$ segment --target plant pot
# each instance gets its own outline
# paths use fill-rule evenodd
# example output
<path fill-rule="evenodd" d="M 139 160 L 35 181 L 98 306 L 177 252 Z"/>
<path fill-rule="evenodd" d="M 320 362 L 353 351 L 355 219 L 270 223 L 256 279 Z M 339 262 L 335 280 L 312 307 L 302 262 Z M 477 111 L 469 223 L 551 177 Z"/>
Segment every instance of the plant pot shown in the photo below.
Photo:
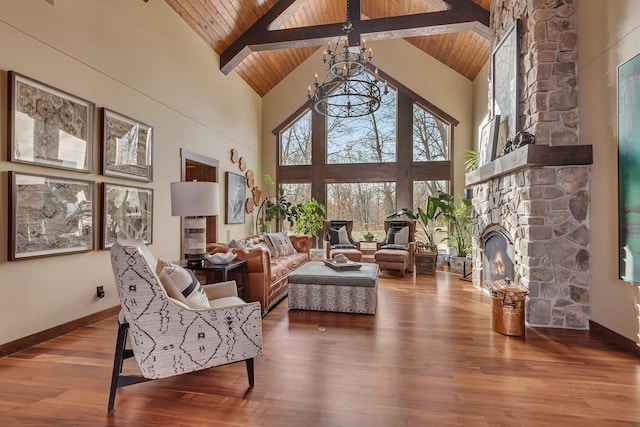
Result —
<path fill-rule="evenodd" d="M 417 273 L 422 274 L 435 274 L 437 253 L 433 252 L 421 252 L 415 254 L 415 268 Z"/>
<path fill-rule="evenodd" d="M 459 274 L 465 274 L 465 262 L 468 262 L 466 269 L 467 275 L 471 271 L 472 265 L 469 258 L 465 257 L 451 256 L 449 258 L 449 272 Z"/>

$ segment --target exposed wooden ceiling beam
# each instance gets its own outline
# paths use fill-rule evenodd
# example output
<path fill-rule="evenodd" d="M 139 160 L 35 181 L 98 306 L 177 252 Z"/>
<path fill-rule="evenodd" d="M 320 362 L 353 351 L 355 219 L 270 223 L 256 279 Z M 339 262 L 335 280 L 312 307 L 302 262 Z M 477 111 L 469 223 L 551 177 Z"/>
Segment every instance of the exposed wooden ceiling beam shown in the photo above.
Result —
<path fill-rule="evenodd" d="M 469 0 L 444 0 L 451 8 L 444 11 L 361 20 L 360 0 L 351 0 L 349 7 L 349 17 L 354 27 L 349 37 L 351 46 L 357 44 L 361 36 L 366 34 L 368 39 L 375 40 L 411 37 L 472 30 L 484 27 L 488 30 L 482 35 L 488 38 L 489 12 Z M 270 31 L 273 22 L 284 13 L 291 14 L 290 7 L 299 7 L 300 0 L 280 0 L 250 28 L 220 55 L 220 66 L 223 73 L 228 74 L 245 58 L 252 52 L 297 47 L 319 46 L 328 39 L 343 35 L 343 24 L 330 24 Z"/>

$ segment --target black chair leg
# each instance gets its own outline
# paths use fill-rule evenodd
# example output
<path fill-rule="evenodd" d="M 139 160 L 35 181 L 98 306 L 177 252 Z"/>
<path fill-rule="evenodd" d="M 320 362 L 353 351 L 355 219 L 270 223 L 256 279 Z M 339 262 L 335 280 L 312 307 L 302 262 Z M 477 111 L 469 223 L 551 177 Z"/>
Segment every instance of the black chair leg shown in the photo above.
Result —
<path fill-rule="evenodd" d="M 122 371 L 125 351 L 126 341 L 129 326 L 128 322 L 123 324 L 119 324 L 116 347 L 112 375 L 108 407 L 108 411 L 109 413 L 113 411 L 114 407 L 116 391 L 118 387 L 118 382 L 119 376 Z"/>
<path fill-rule="evenodd" d="M 246 360 L 246 364 L 248 377 L 250 387 L 254 387 L 254 359 L 252 358 Z"/>

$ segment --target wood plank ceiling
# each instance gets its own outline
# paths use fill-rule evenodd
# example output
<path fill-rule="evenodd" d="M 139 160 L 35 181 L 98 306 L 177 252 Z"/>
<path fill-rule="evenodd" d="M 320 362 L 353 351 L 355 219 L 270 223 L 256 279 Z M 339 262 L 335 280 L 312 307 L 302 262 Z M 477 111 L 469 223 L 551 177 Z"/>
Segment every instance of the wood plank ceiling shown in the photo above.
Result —
<path fill-rule="evenodd" d="M 273 43 L 256 49 L 244 49 L 244 54 L 234 55 L 245 46 L 241 41 L 250 39 L 255 45 L 260 36 L 256 36 L 255 26 L 260 27 L 260 18 L 269 18 L 268 11 L 273 8 L 272 14 L 280 7 L 285 12 L 267 21 L 267 30 L 291 30 L 314 26 L 333 27 L 346 21 L 347 0 L 279 0 L 252 0 L 165 0 L 169 5 L 202 37 L 221 58 L 221 67 L 225 73 L 234 70 L 262 97 L 329 39 L 320 35 L 312 40 Z M 488 18 L 484 27 L 476 24 L 475 31 L 472 24 L 452 28 L 457 24 L 435 26 L 433 31 L 428 28 L 414 33 L 419 36 L 404 37 L 408 42 L 472 81 L 490 56 L 490 41 L 486 38 Z M 361 17 L 350 17 L 355 24 L 362 23 L 374 24 L 376 19 L 396 17 L 399 27 L 412 15 L 440 12 L 445 11 L 453 4 L 460 9 L 477 5 L 488 14 L 491 0 L 360 0 L 351 0 L 360 7 Z M 398 38 L 398 34 L 393 31 L 381 32 L 371 35 L 371 39 Z"/>

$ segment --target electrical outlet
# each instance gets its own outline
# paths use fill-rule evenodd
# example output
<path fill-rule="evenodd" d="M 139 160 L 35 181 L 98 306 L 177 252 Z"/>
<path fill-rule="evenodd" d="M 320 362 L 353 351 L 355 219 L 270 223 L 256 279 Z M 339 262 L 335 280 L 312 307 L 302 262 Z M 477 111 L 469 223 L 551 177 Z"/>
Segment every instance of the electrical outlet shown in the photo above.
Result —
<path fill-rule="evenodd" d="M 102 286 L 97 286 L 97 294 L 96 292 L 97 298 L 103 298 L 105 295 L 104 287 Z"/>

